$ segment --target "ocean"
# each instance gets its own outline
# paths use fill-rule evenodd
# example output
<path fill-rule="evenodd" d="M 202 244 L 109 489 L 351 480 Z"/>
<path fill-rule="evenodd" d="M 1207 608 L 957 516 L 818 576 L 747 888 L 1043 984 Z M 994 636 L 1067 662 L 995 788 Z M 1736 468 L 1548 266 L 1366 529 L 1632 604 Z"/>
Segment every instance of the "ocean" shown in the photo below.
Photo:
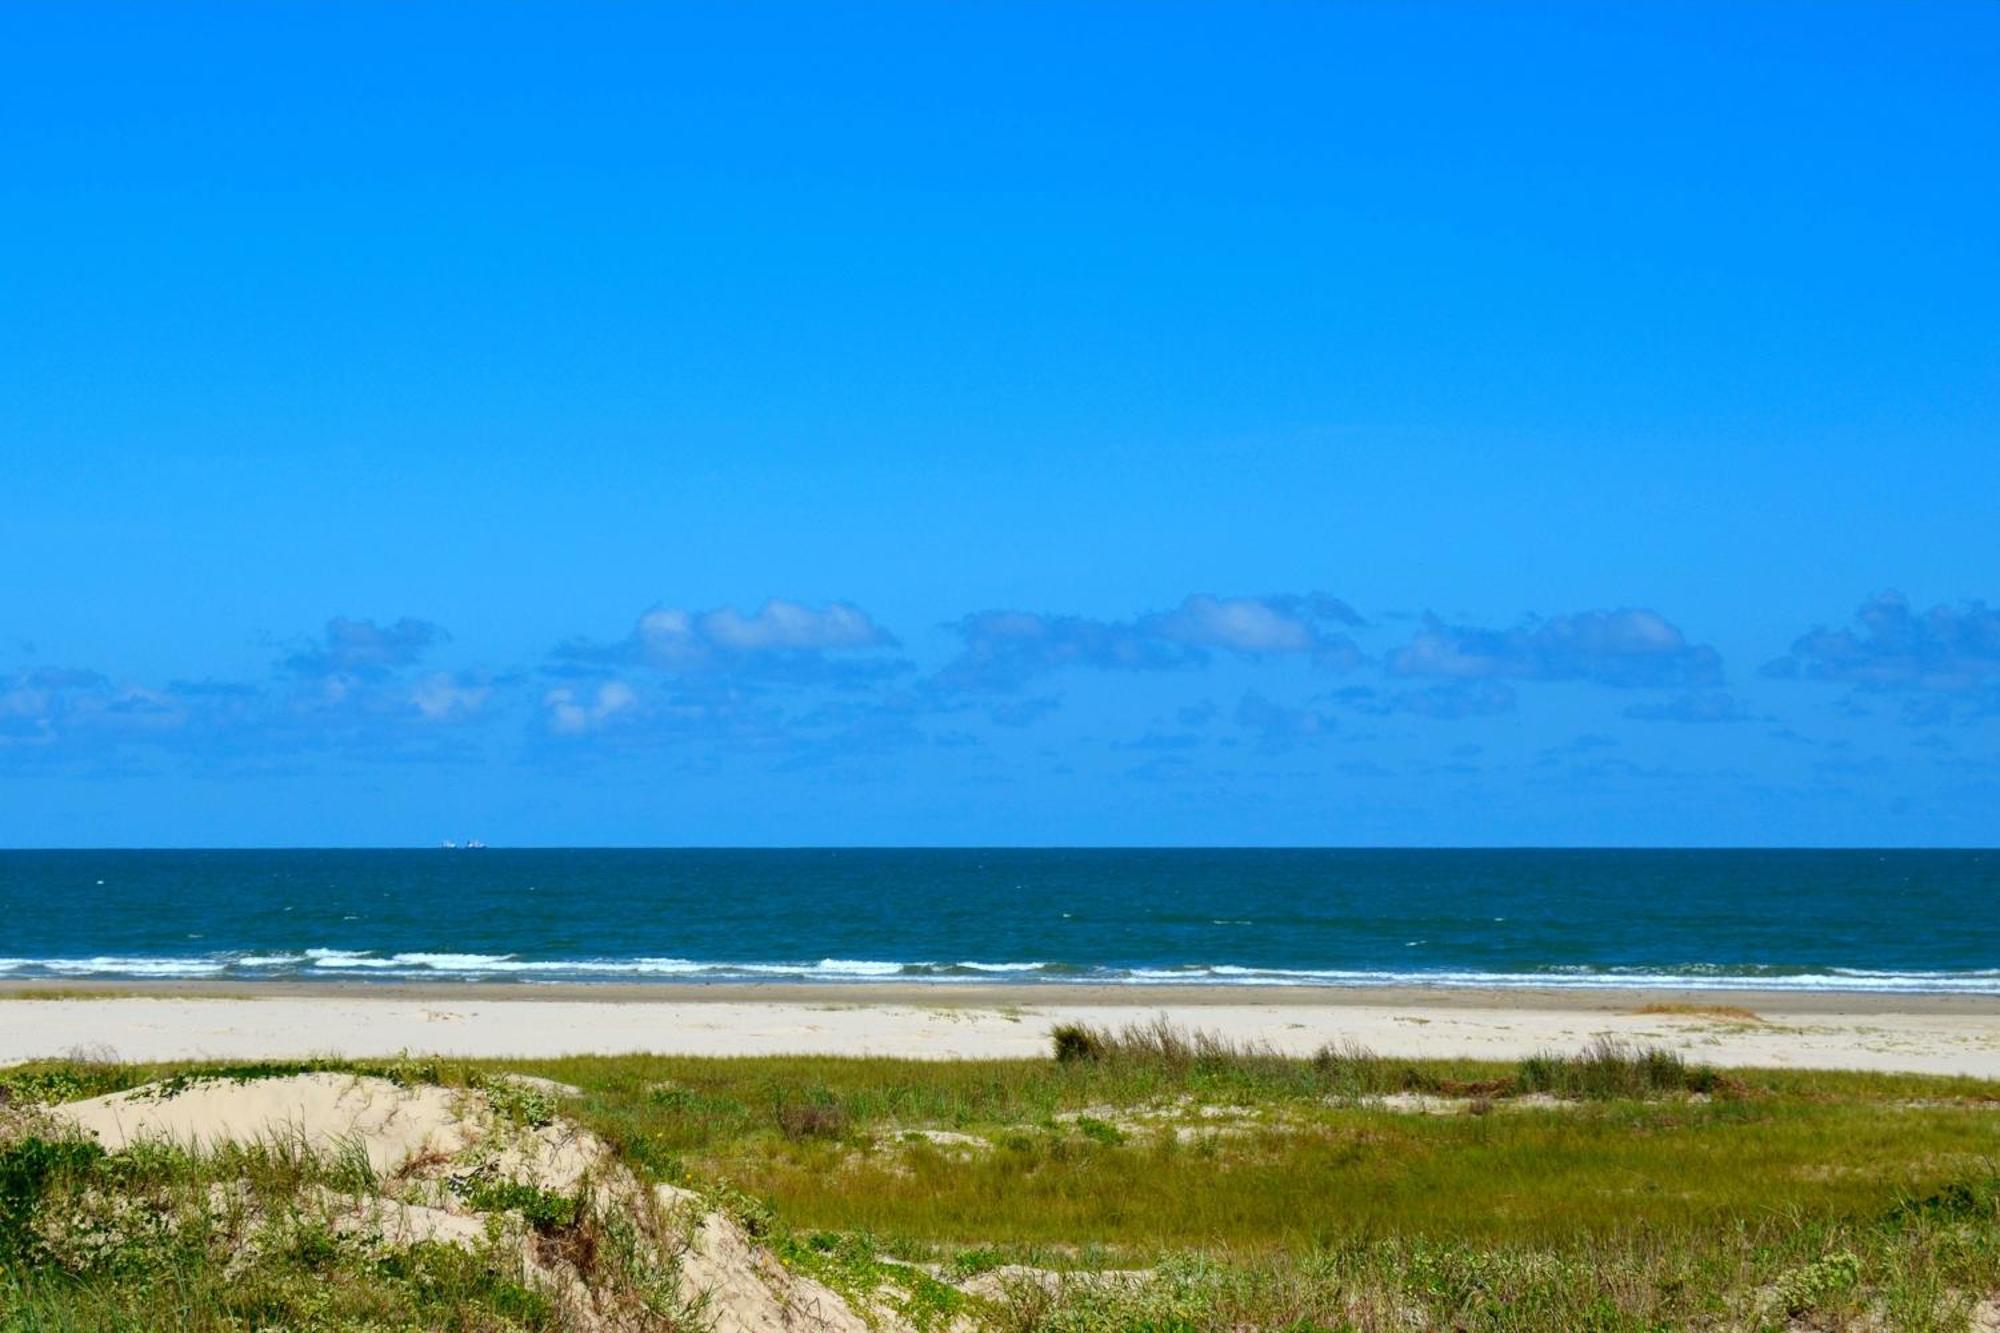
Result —
<path fill-rule="evenodd" d="M 2000 851 L 1432 850 L 790 850 L 424 849 L 420 850 L 0 851 L 0 978 L 586 982 L 590 981 L 1055 982 L 1333 986 L 1374 984 L 1703 987 L 2000 993 Z"/>

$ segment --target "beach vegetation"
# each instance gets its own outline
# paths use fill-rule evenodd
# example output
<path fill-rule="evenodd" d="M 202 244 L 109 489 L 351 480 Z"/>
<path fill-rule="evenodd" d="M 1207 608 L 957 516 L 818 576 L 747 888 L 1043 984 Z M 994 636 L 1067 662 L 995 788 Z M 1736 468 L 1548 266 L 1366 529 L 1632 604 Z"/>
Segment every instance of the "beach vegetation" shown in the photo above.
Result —
<path fill-rule="evenodd" d="M 773 1113 L 777 1126 L 786 1138 L 792 1140 L 839 1138 L 850 1127 L 851 1115 L 838 1098 L 823 1087 L 812 1087 L 799 1094 L 781 1093 L 775 1100 Z"/>
<path fill-rule="evenodd" d="M 1963 1332 L 2000 1287 L 2000 1086 L 1972 1079 L 1794 1070 L 1710 1070 L 1676 1050 L 1601 1043 L 1515 1062 L 1389 1059 L 1344 1042 L 1302 1059 L 1149 1024 L 1090 1030 L 1042 1060 L 934 1061 L 857 1058 L 584 1057 L 506 1062 L 411 1059 L 341 1066 L 475 1090 L 517 1134 L 554 1133 L 572 1122 L 608 1143 L 618 1170 L 696 1192 L 785 1265 L 875 1313 L 884 1328 L 1022 1333 L 1315 1329 L 1596 1330 L 1874 1328 Z M 221 1327 L 535 1329 L 582 1327 L 523 1266 L 522 1244 L 581 1273 L 643 1274 L 648 1222 L 588 1181 L 560 1188 L 493 1169 L 438 1168 L 459 1202 L 497 1220 L 492 1240 L 469 1248 L 365 1245 L 339 1223 L 339 1201 L 383 1188 L 362 1160 L 282 1142 L 200 1156 L 152 1144 L 110 1153 L 34 1128 L 48 1103 L 152 1081 L 240 1076 L 241 1066 L 113 1066 L 51 1062 L 0 1073 L 16 1097 L 0 1166 L 0 1330 Z M 665 1295 L 634 1312 L 632 1328 L 700 1327 Z M 560 1098 L 522 1074 L 571 1086 Z"/>
<path fill-rule="evenodd" d="M 499 1077 L 480 1077 L 474 1080 L 474 1086 L 484 1093 L 489 1103 L 500 1116 L 512 1123 L 528 1128 L 542 1128 L 555 1122 L 559 1109 L 559 1098 L 545 1086 L 519 1078 Z"/>
<path fill-rule="evenodd" d="M 1097 1030 L 1088 1025 L 1076 1023 L 1064 1023 L 1054 1027 L 1051 1034 L 1055 1058 L 1060 1063 L 1068 1064 L 1083 1061 L 1097 1062 L 1103 1060 L 1108 1052 Z"/>

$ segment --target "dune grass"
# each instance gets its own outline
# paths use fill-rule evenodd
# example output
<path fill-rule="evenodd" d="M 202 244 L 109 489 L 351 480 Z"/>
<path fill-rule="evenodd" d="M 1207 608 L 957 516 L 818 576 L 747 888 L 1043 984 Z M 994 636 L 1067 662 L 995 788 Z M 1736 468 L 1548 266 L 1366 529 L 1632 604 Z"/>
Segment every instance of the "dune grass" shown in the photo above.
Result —
<path fill-rule="evenodd" d="M 1711 1070 L 1671 1052 L 1605 1044 L 1513 1063 L 1391 1060 L 1343 1046 L 1301 1059 L 1154 1024 L 1053 1034 L 1049 1059 L 973 1062 L 814 1058 L 582 1057 L 562 1060 L 377 1062 L 368 1071 L 408 1080 L 502 1087 L 500 1072 L 539 1074 L 581 1090 L 551 1107 L 546 1091 L 523 1098 L 522 1118 L 561 1113 L 594 1128 L 644 1175 L 706 1190 L 752 1221 L 790 1261 L 853 1284 L 889 1272 L 888 1259 L 936 1264 L 948 1276 L 1023 1262 L 1056 1269 L 1145 1268 L 1144 1280 L 1011 1288 L 979 1317 L 1016 1333 L 1435 1327 L 1504 1330 L 1865 1327 L 1963 1332 L 1971 1303 L 2000 1290 L 2000 1085 L 1965 1079 L 1797 1071 Z M 362 1284 L 382 1313 L 325 1327 L 557 1327 L 558 1311 L 515 1309 L 505 1270 L 468 1269 L 417 1281 L 376 1274 Z M 298 1071 L 298 1063 L 197 1068 L 83 1063 L 0 1070 L 0 1095 L 18 1102 L 66 1099 L 173 1076 L 257 1077 Z M 105 1288 L 22 1283 L 18 1259 L 0 1283 L 0 1329 L 136 1327 L 94 1307 Z M 422 1291 L 448 1291 L 487 1322 L 438 1322 Z M 222 1299 L 203 1277 L 178 1287 L 183 1303 Z M 261 1280 L 281 1285 L 307 1261 L 279 1256 Z"/>
<path fill-rule="evenodd" d="M 428 1242 L 388 1252 L 334 1225 L 335 1201 L 371 1187 L 365 1159 L 317 1156 L 280 1143 L 199 1156 L 161 1146 L 109 1156 L 89 1145 L 30 1136 L 0 1145 L 0 1327 L 12 1331 L 184 1330 L 193 1333 L 248 1329 L 372 1329 L 557 1330 L 563 1325 L 556 1305 L 530 1281 L 518 1256 L 499 1243 L 472 1250 Z"/>

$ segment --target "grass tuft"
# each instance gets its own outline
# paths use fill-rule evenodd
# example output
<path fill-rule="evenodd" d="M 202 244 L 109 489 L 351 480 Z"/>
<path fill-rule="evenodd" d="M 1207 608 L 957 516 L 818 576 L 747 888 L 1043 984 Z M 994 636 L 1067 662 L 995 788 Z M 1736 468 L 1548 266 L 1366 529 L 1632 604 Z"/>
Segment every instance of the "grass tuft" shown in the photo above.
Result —
<path fill-rule="evenodd" d="M 1695 1017 L 1738 1023 L 1762 1024 L 1768 1021 L 1754 1011 L 1742 1006 L 1677 1002 L 1656 1002 L 1643 1005 L 1631 1012 L 1641 1015 L 1653 1015 Z"/>
<path fill-rule="evenodd" d="M 1053 1055 L 1060 1064 L 1084 1062 L 1099 1063 L 1106 1057 L 1107 1049 L 1097 1030 L 1085 1024 L 1069 1023 L 1057 1025 L 1052 1031 Z"/>
<path fill-rule="evenodd" d="M 845 1107 L 822 1090 L 799 1100 L 781 1099 L 775 1107 L 774 1114 L 778 1126 L 785 1138 L 796 1141 L 810 1139 L 838 1139 L 847 1132 L 852 1119 Z"/>

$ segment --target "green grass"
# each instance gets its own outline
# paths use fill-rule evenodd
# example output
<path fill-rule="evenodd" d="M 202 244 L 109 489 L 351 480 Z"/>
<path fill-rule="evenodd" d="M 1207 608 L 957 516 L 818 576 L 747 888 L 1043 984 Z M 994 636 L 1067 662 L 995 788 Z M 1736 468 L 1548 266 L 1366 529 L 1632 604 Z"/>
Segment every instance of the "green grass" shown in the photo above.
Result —
<path fill-rule="evenodd" d="M 1963 1330 L 1970 1302 L 2000 1290 L 2000 1084 L 1916 1076 L 1707 1069 L 1667 1053 L 1606 1046 L 1512 1063 L 1386 1060 L 1349 1048 L 1303 1060 L 1150 1026 L 1071 1034 L 1064 1059 L 964 1062 L 815 1058 L 715 1059 L 640 1057 L 377 1063 L 402 1079 L 503 1089 L 502 1071 L 541 1075 L 581 1089 L 571 1100 L 523 1089 L 510 1115 L 530 1125 L 560 1112 L 597 1130 L 643 1175 L 710 1191 L 798 1266 L 843 1291 L 889 1287 L 889 1305 L 920 1328 L 972 1313 L 1015 1333 L 1425 1327 L 1504 1330 L 1839 1327 Z M 334 1256 L 353 1306 L 286 1327 L 560 1328 L 500 1259 L 423 1257 L 360 1270 Z M 118 1328 L 130 1286 L 0 1257 L 0 1329 Z M 172 1067 L 37 1065 L 0 1073 L 14 1101 L 62 1099 L 175 1075 L 263 1078 L 298 1066 Z M 1148 1280 L 1044 1289 L 1021 1283 L 990 1307 L 897 1260 L 935 1264 L 947 1279 L 1019 1262 L 1060 1269 L 1147 1268 Z M 201 1329 L 256 1325 L 214 1272 L 189 1259 L 156 1299 L 182 1302 L 170 1323 Z M 0 1229 L 13 1191 L 79 1197 L 75 1181 L 128 1165 L 25 1161 L 0 1172 Z M 310 1252 L 260 1258 L 254 1301 L 304 1300 Z M 570 1198 L 494 1199 L 539 1227 L 573 1226 L 582 1205 Z M 306 1167 L 259 1165 L 275 1198 Z M 228 1316 L 186 1312 L 211 1300 Z"/>

